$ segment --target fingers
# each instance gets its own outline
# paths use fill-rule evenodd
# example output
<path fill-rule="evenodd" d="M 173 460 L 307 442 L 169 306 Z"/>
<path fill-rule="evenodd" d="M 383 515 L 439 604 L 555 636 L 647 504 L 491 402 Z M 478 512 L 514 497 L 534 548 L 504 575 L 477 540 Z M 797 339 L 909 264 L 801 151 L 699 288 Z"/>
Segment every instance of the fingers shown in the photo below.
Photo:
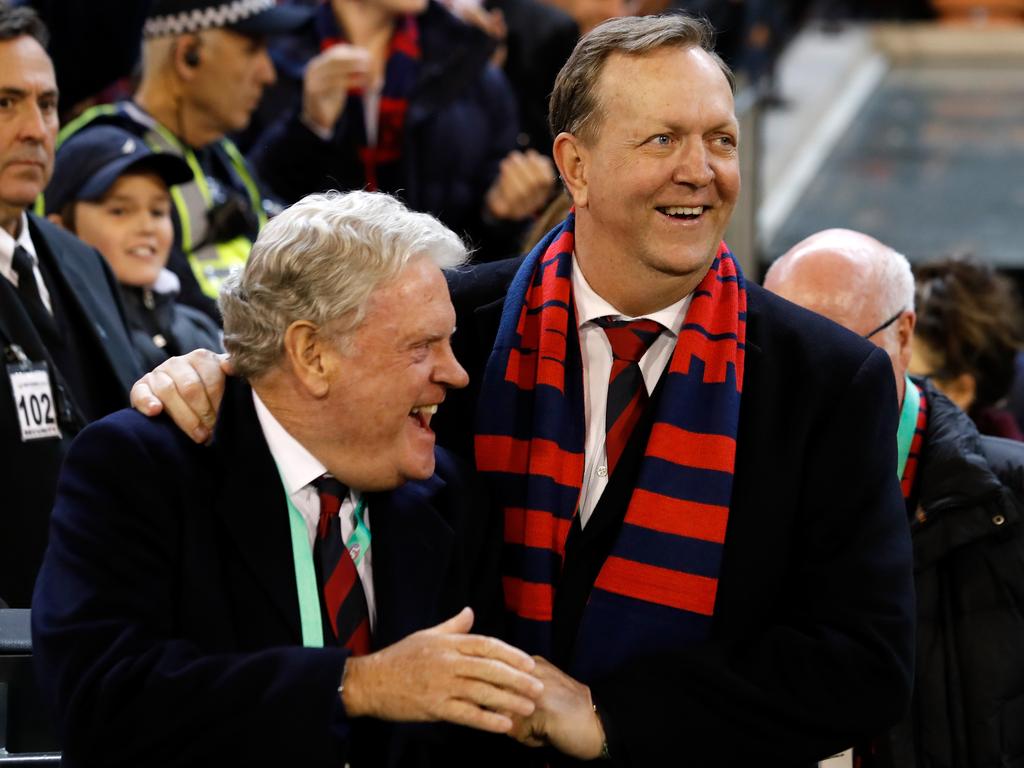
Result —
<path fill-rule="evenodd" d="M 303 117 L 323 131 L 333 130 L 335 124 L 344 109 L 349 89 L 366 85 L 370 66 L 370 56 L 366 49 L 346 44 L 338 44 L 317 55 L 308 63 L 303 79 Z"/>
<path fill-rule="evenodd" d="M 501 734 L 508 733 L 512 727 L 513 721 L 509 716 L 478 707 L 472 703 L 456 699 L 452 699 L 445 702 L 440 709 L 439 714 L 441 719 L 457 724 L 466 726 L 489 732 Z"/>
<path fill-rule="evenodd" d="M 132 388 L 131 399 L 133 406 L 147 415 L 154 415 L 162 410 L 170 416 L 177 426 L 199 443 L 205 442 L 211 436 L 216 417 L 216 412 L 223 394 L 225 374 L 222 370 L 222 357 L 207 350 L 197 350 L 182 357 L 173 357 L 142 378 Z"/>
<path fill-rule="evenodd" d="M 533 150 L 529 150 L 525 153 L 514 151 L 504 158 L 500 165 L 499 176 L 488 194 L 488 204 L 492 213 L 499 218 L 512 219 L 520 219 L 532 215 L 545 204 L 555 181 L 554 167 L 550 159 Z"/>
<path fill-rule="evenodd" d="M 535 659 L 519 649 L 495 638 L 481 635 L 467 635 L 457 639 L 457 648 L 463 654 L 469 656 L 493 659 L 525 672 L 532 672 L 536 665 Z"/>
<path fill-rule="evenodd" d="M 472 609 L 467 606 L 454 616 L 444 622 L 424 631 L 428 633 L 461 634 L 467 633 L 471 629 L 474 618 Z"/>
<path fill-rule="evenodd" d="M 457 680 L 451 694 L 452 698 L 462 700 L 487 709 L 526 717 L 532 714 L 536 708 L 535 702 L 530 698 L 518 695 L 513 692 L 478 680 L 468 679 Z"/>

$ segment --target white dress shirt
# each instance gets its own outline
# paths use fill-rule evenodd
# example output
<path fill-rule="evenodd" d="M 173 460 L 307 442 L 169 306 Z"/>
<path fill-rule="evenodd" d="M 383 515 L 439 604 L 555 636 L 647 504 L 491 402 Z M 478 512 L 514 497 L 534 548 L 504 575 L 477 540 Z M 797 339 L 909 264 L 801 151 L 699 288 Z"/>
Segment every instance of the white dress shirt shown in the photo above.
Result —
<path fill-rule="evenodd" d="M 311 483 L 327 472 L 326 468 L 280 424 L 253 390 L 253 396 L 257 417 L 271 453 L 284 481 L 286 492 L 302 516 L 306 526 L 311 551 L 314 545 L 319 518 L 320 505 L 318 491 Z M 367 601 L 371 632 L 376 624 L 375 600 L 372 576 L 372 557 L 373 549 L 372 542 L 356 567 Z M 342 543 L 346 542 L 355 528 L 354 512 L 363 494 L 351 489 L 348 497 L 343 500 L 339 513 Z M 370 510 L 364 507 L 363 517 L 366 527 L 370 528 Z"/>
<path fill-rule="evenodd" d="M 585 430 L 585 462 L 579 509 L 581 527 L 585 526 L 608 482 L 607 459 L 605 443 L 608 382 L 613 358 L 611 345 L 603 329 L 593 321 L 606 316 L 627 320 L 648 319 L 659 323 L 663 330 L 641 359 L 639 365 L 648 393 L 653 392 L 672 355 L 692 294 L 663 309 L 636 318 L 624 316 L 594 291 L 585 278 L 574 255 L 572 273 L 572 285 L 577 319 L 584 376 Z"/>
<path fill-rule="evenodd" d="M 41 273 L 39 266 L 37 254 L 30 236 L 27 215 L 23 212 L 21 216 L 19 236 L 15 239 L 6 230 L 0 227 L 0 273 L 10 282 L 17 287 L 19 283 L 18 276 L 13 267 L 13 255 L 16 245 L 21 245 L 29 254 L 33 263 L 33 270 L 36 280 L 40 297 L 47 310 L 52 313 L 52 307 L 49 294 Z"/>

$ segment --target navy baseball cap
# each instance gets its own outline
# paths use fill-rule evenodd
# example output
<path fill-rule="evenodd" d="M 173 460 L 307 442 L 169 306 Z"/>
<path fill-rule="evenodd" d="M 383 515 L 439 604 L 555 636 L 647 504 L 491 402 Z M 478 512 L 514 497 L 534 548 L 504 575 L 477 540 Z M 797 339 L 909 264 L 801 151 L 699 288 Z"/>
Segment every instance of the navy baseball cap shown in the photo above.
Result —
<path fill-rule="evenodd" d="M 69 203 L 81 200 L 94 201 L 102 198 L 118 178 L 129 171 L 153 171 L 169 186 L 193 180 L 192 171 L 184 160 L 174 155 L 152 151 L 142 139 L 123 129 L 108 124 L 86 128 L 68 138 L 56 153 L 54 173 L 44 195 L 46 212 L 58 212 Z"/>
<path fill-rule="evenodd" d="M 290 32 L 303 25 L 312 17 L 313 11 L 310 7 L 277 4 L 276 0 L 223 0 L 217 3 L 206 0 L 155 0 L 143 25 L 143 39 L 194 33 L 207 29 L 224 28 L 248 35 L 263 36 Z"/>

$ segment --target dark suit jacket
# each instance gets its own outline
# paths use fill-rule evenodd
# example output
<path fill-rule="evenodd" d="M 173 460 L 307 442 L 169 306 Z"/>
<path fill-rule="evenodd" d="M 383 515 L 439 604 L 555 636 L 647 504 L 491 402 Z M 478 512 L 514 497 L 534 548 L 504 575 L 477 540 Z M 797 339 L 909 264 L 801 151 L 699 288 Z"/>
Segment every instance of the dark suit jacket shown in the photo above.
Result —
<path fill-rule="evenodd" d="M 893 371 L 884 353 L 830 322 L 748 284 L 746 356 L 734 484 L 711 642 L 639 661 L 592 684 L 593 695 L 604 712 L 612 758 L 618 765 L 805 766 L 895 722 L 908 705 L 912 674 L 913 602 L 910 543 L 904 505 L 896 480 L 895 438 L 897 418 Z M 449 278 L 460 331 L 454 342 L 456 354 L 477 387 L 496 332 L 507 284 L 519 261 L 512 260 L 465 270 Z M 600 529 L 616 532 L 628 500 L 629 482 L 617 501 L 605 498 L 617 483 L 614 475 L 586 530 L 596 539 L 568 552 L 563 575 L 574 594 L 556 596 L 555 630 L 571 610 L 576 621 L 592 585 L 570 575 L 600 567 L 610 542 L 601 542 Z M 465 452 L 477 391 L 451 392 L 443 413 L 433 422 L 443 443 Z"/>
<path fill-rule="evenodd" d="M 438 726 L 402 726 L 346 718 L 337 690 L 348 654 L 343 648 L 303 649 L 285 493 L 257 420 L 247 383 L 231 381 L 211 448 L 196 446 L 166 419 L 150 420 L 133 411 L 122 411 L 84 429 L 69 452 L 58 493 L 49 548 L 38 582 L 33 607 L 34 650 L 41 687 L 55 705 L 66 765 L 343 765 L 422 766 L 443 738 Z M 482 521 L 452 457 L 440 451 L 435 477 L 368 498 L 373 536 L 377 620 L 374 642 L 378 648 L 453 615 L 464 605 L 480 601 L 470 594 L 474 586 L 496 588 L 496 576 L 480 577 L 464 566 L 481 552 L 467 528 Z"/>
<path fill-rule="evenodd" d="M 91 364 L 80 372 L 83 377 L 110 391 L 110 411 L 128 404 L 128 388 L 141 374 L 130 340 L 113 276 L 100 254 L 63 230 L 42 219 L 29 215 L 30 233 L 39 258 L 57 284 L 48 289 L 60 291 L 77 341 L 87 352 Z M 9 376 L 0 374 L 0 483 L 4 489 L 0 509 L 0 596 L 13 607 L 29 607 L 35 576 L 42 558 L 60 464 L 74 430 L 64 440 L 53 438 L 22 443 Z M 53 367 L 50 355 L 22 305 L 16 289 L 7 279 L 0 278 L 0 345 L 5 350 L 16 343 L 33 362 L 46 361 Z"/>

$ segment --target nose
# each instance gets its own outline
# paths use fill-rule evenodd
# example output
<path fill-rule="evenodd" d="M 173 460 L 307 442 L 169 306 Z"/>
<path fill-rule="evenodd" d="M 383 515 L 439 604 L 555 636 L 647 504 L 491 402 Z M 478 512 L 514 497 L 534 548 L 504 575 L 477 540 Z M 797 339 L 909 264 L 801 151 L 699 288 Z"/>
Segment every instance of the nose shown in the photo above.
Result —
<path fill-rule="evenodd" d="M 678 184 L 683 184 L 699 188 L 709 185 L 714 179 L 714 171 L 710 163 L 708 150 L 701 137 L 691 137 L 680 143 L 679 152 L 673 175 L 673 181 Z"/>
<path fill-rule="evenodd" d="M 259 69 L 258 74 L 260 83 L 265 86 L 273 84 L 276 80 L 276 70 L 267 48 L 265 47 L 260 51 L 259 62 Z"/>
<path fill-rule="evenodd" d="M 469 382 L 469 375 L 457 360 L 451 347 L 450 343 L 445 343 L 441 358 L 435 371 L 434 381 L 450 388 L 458 389 L 467 386 Z"/>
<path fill-rule="evenodd" d="M 23 140 L 40 143 L 45 140 L 48 130 L 48 119 L 42 108 L 34 100 L 26 99 L 22 117 L 19 126 L 19 137 Z"/>

